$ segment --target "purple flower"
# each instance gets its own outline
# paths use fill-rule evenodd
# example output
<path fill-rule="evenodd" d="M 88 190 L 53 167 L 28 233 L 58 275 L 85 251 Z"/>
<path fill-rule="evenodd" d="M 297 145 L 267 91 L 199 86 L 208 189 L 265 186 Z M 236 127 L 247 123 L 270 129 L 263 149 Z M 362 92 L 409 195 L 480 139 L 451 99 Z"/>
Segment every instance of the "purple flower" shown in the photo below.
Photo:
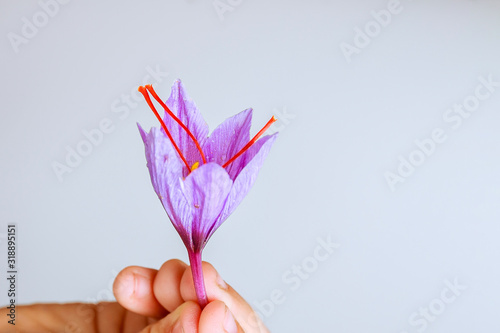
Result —
<path fill-rule="evenodd" d="M 145 145 L 147 163 L 153 187 L 173 225 L 179 234 L 188 251 L 195 287 L 199 302 L 202 307 L 208 304 L 201 269 L 201 252 L 214 232 L 230 215 L 246 195 L 253 184 L 260 169 L 278 133 L 259 138 L 276 119 L 272 118 L 254 138 L 250 139 L 250 132 L 252 109 L 247 109 L 224 121 L 208 136 L 209 129 L 194 103 L 188 97 L 181 82 L 177 80 L 173 85 L 169 99 L 164 103 L 155 92 L 151 85 L 138 88 L 161 123 L 160 129 L 153 127 L 149 133 L 145 132 L 139 124 L 139 130 Z M 149 92 L 165 110 L 163 120 L 156 110 L 150 98 Z"/>

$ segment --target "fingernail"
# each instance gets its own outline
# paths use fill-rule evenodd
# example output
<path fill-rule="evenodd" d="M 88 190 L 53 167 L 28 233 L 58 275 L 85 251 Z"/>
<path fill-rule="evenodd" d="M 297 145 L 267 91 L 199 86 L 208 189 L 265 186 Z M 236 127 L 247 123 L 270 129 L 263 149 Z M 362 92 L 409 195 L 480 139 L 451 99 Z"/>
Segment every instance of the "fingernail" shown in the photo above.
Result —
<path fill-rule="evenodd" d="M 223 325 L 224 331 L 228 333 L 237 333 L 238 331 L 238 329 L 234 318 L 230 310 L 226 307 L 225 308 L 225 313 Z"/>
<path fill-rule="evenodd" d="M 181 320 L 178 320 L 172 329 L 171 333 L 184 333 L 184 330 L 180 321 Z"/>
<path fill-rule="evenodd" d="M 217 275 L 216 282 L 219 287 L 224 290 L 228 290 L 228 285 L 226 283 L 218 273 Z"/>
<path fill-rule="evenodd" d="M 145 297 L 148 293 L 151 288 L 150 287 L 151 281 L 147 278 L 139 274 L 135 273 L 133 274 L 134 278 L 134 285 L 133 283 L 134 288 L 133 293 L 134 297 L 141 298 Z"/>

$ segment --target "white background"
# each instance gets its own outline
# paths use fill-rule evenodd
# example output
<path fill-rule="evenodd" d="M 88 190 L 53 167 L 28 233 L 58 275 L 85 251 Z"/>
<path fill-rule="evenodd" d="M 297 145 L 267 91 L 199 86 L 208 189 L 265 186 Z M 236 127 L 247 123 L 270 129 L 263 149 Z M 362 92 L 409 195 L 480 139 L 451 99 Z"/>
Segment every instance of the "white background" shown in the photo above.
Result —
<path fill-rule="evenodd" d="M 221 1 L 232 10 L 218 11 L 211 1 L 69 1 L 47 16 L 38 1 L 0 1 L 1 40 L 0 205 L 2 230 L 8 223 L 18 223 L 19 304 L 38 302 L 93 301 L 110 298 L 110 284 L 117 272 L 130 264 L 157 268 L 169 258 L 187 259 L 186 251 L 152 190 L 136 121 L 148 128 L 158 124 L 144 101 L 136 102 L 131 95 L 151 69 L 162 71 L 161 81 L 149 80 L 166 100 L 173 80 L 180 78 L 212 129 L 224 119 L 248 107 L 254 107 L 253 134 L 275 113 L 281 133 L 248 196 L 210 241 L 203 255 L 261 314 L 274 332 L 499 332 L 500 282 L 500 206 L 500 86 L 495 87 L 460 124 L 442 118 L 454 104 L 473 103 L 480 76 L 500 83 L 500 3 L 496 1 L 401 1 L 392 8 L 389 1 Z M 80 163 L 59 179 L 53 169 L 54 162 L 64 164 L 69 150 L 86 141 L 83 131 L 93 130 L 107 117 L 114 126 Z M 413 157 L 422 162 L 391 188 L 384 174 L 397 173 L 402 159 Z M 426 141 L 437 127 L 447 139 L 436 145 L 427 156 L 419 152 L 415 140 Z M 313 257 L 319 239 L 328 239 L 341 245 L 322 262 Z M 310 272 L 301 274 L 300 285 L 290 282 L 293 267 L 304 265 Z M 382 25 L 374 19 L 389 7 L 396 10 Z M 268 305 L 273 289 L 284 292 L 280 304 Z M 453 293 L 446 284 L 455 282 L 467 289 Z M 27 33 L 26 22 L 39 23 L 38 31 Z M 341 50 L 348 44 L 358 49 L 349 55 Z M 26 39 L 20 45 L 12 42 L 13 34 Z M 5 257 L 5 230 L 0 231 L 3 251 Z M 428 307 L 432 321 L 419 314 Z M 367 29 L 370 35 L 363 40 L 358 31 Z M 5 290 L 0 292 L 2 304 L 7 301 Z"/>

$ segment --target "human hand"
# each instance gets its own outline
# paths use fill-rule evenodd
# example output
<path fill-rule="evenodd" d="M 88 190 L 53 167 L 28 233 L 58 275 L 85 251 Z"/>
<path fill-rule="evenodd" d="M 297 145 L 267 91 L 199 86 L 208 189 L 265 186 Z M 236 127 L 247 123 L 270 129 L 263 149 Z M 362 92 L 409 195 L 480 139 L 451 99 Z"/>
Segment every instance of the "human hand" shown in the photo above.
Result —
<path fill-rule="evenodd" d="M 114 291 L 117 301 L 126 309 L 134 313 L 139 314 L 153 321 L 159 318 L 163 318 L 148 326 L 144 332 L 215 332 L 269 332 L 260 321 L 250 306 L 233 288 L 226 284 L 211 264 L 203 262 L 202 267 L 209 304 L 202 311 L 196 302 L 197 298 L 195 293 L 191 271 L 186 264 L 178 260 L 170 260 L 163 264 L 159 271 L 136 266 L 128 267 L 119 273 L 114 284 Z"/>
<path fill-rule="evenodd" d="M 97 304 L 74 303 L 70 304 L 37 304 L 17 307 L 16 326 L 9 325 L 5 320 L 0 323 L 0 332 L 56 332 L 74 333 L 97 332 L 147 333 L 166 332 L 204 333 L 209 332 L 269 332 L 260 321 L 246 301 L 232 288 L 224 282 L 212 265 L 203 262 L 203 271 L 209 304 L 202 310 L 197 303 L 190 268 L 180 260 L 169 260 L 158 270 L 134 266 L 128 267 L 121 271 L 116 278 L 113 289 L 118 302 L 105 302 Z M 1 317 L 6 318 L 7 310 L 3 309 L 0 313 Z"/>

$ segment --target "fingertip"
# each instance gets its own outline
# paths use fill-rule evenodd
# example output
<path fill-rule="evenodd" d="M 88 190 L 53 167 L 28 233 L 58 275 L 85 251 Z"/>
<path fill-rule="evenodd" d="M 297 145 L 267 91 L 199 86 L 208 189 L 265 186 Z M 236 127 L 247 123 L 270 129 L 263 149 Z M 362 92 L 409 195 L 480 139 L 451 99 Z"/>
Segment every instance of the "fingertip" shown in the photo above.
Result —
<path fill-rule="evenodd" d="M 181 306 L 182 311 L 181 312 L 179 320 L 180 325 L 182 328 L 182 332 L 198 332 L 198 325 L 202 311 L 198 303 L 192 301 L 188 301 Z"/>
<path fill-rule="evenodd" d="M 166 269 L 170 269 L 176 267 L 180 267 L 185 269 L 185 268 L 189 266 L 184 262 L 182 260 L 176 259 L 171 259 L 163 263 L 159 271 Z"/>
<path fill-rule="evenodd" d="M 154 281 L 153 290 L 156 298 L 161 305 L 170 312 L 174 311 L 178 307 L 185 301 L 182 297 L 180 290 L 181 279 L 188 265 L 177 259 L 172 259 L 164 263 L 159 270 Z"/>
<path fill-rule="evenodd" d="M 126 309 L 139 314 L 151 317 L 160 317 L 165 315 L 166 313 L 165 309 L 161 306 L 154 296 L 153 291 L 153 282 L 156 276 L 157 270 L 136 266 L 129 266 L 121 271 L 117 276 L 113 285 L 113 292 L 118 302 Z"/>
<path fill-rule="evenodd" d="M 199 328 L 200 333 L 216 332 L 233 333 L 243 332 L 238 324 L 229 308 L 221 301 L 216 300 L 216 301 L 211 302 L 205 307 L 201 313 L 200 317 Z"/>
<path fill-rule="evenodd" d="M 113 293 L 116 299 L 128 298 L 133 292 L 133 275 L 132 271 L 134 266 L 129 266 L 120 271 L 116 277 L 113 283 Z"/>
<path fill-rule="evenodd" d="M 158 321 L 148 326 L 141 331 L 141 333 L 164 332 L 178 333 L 189 332 L 198 332 L 198 324 L 201 313 L 201 309 L 197 303 L 189 301 L 182 304 L 176 309 L 165 317 Z"/>

